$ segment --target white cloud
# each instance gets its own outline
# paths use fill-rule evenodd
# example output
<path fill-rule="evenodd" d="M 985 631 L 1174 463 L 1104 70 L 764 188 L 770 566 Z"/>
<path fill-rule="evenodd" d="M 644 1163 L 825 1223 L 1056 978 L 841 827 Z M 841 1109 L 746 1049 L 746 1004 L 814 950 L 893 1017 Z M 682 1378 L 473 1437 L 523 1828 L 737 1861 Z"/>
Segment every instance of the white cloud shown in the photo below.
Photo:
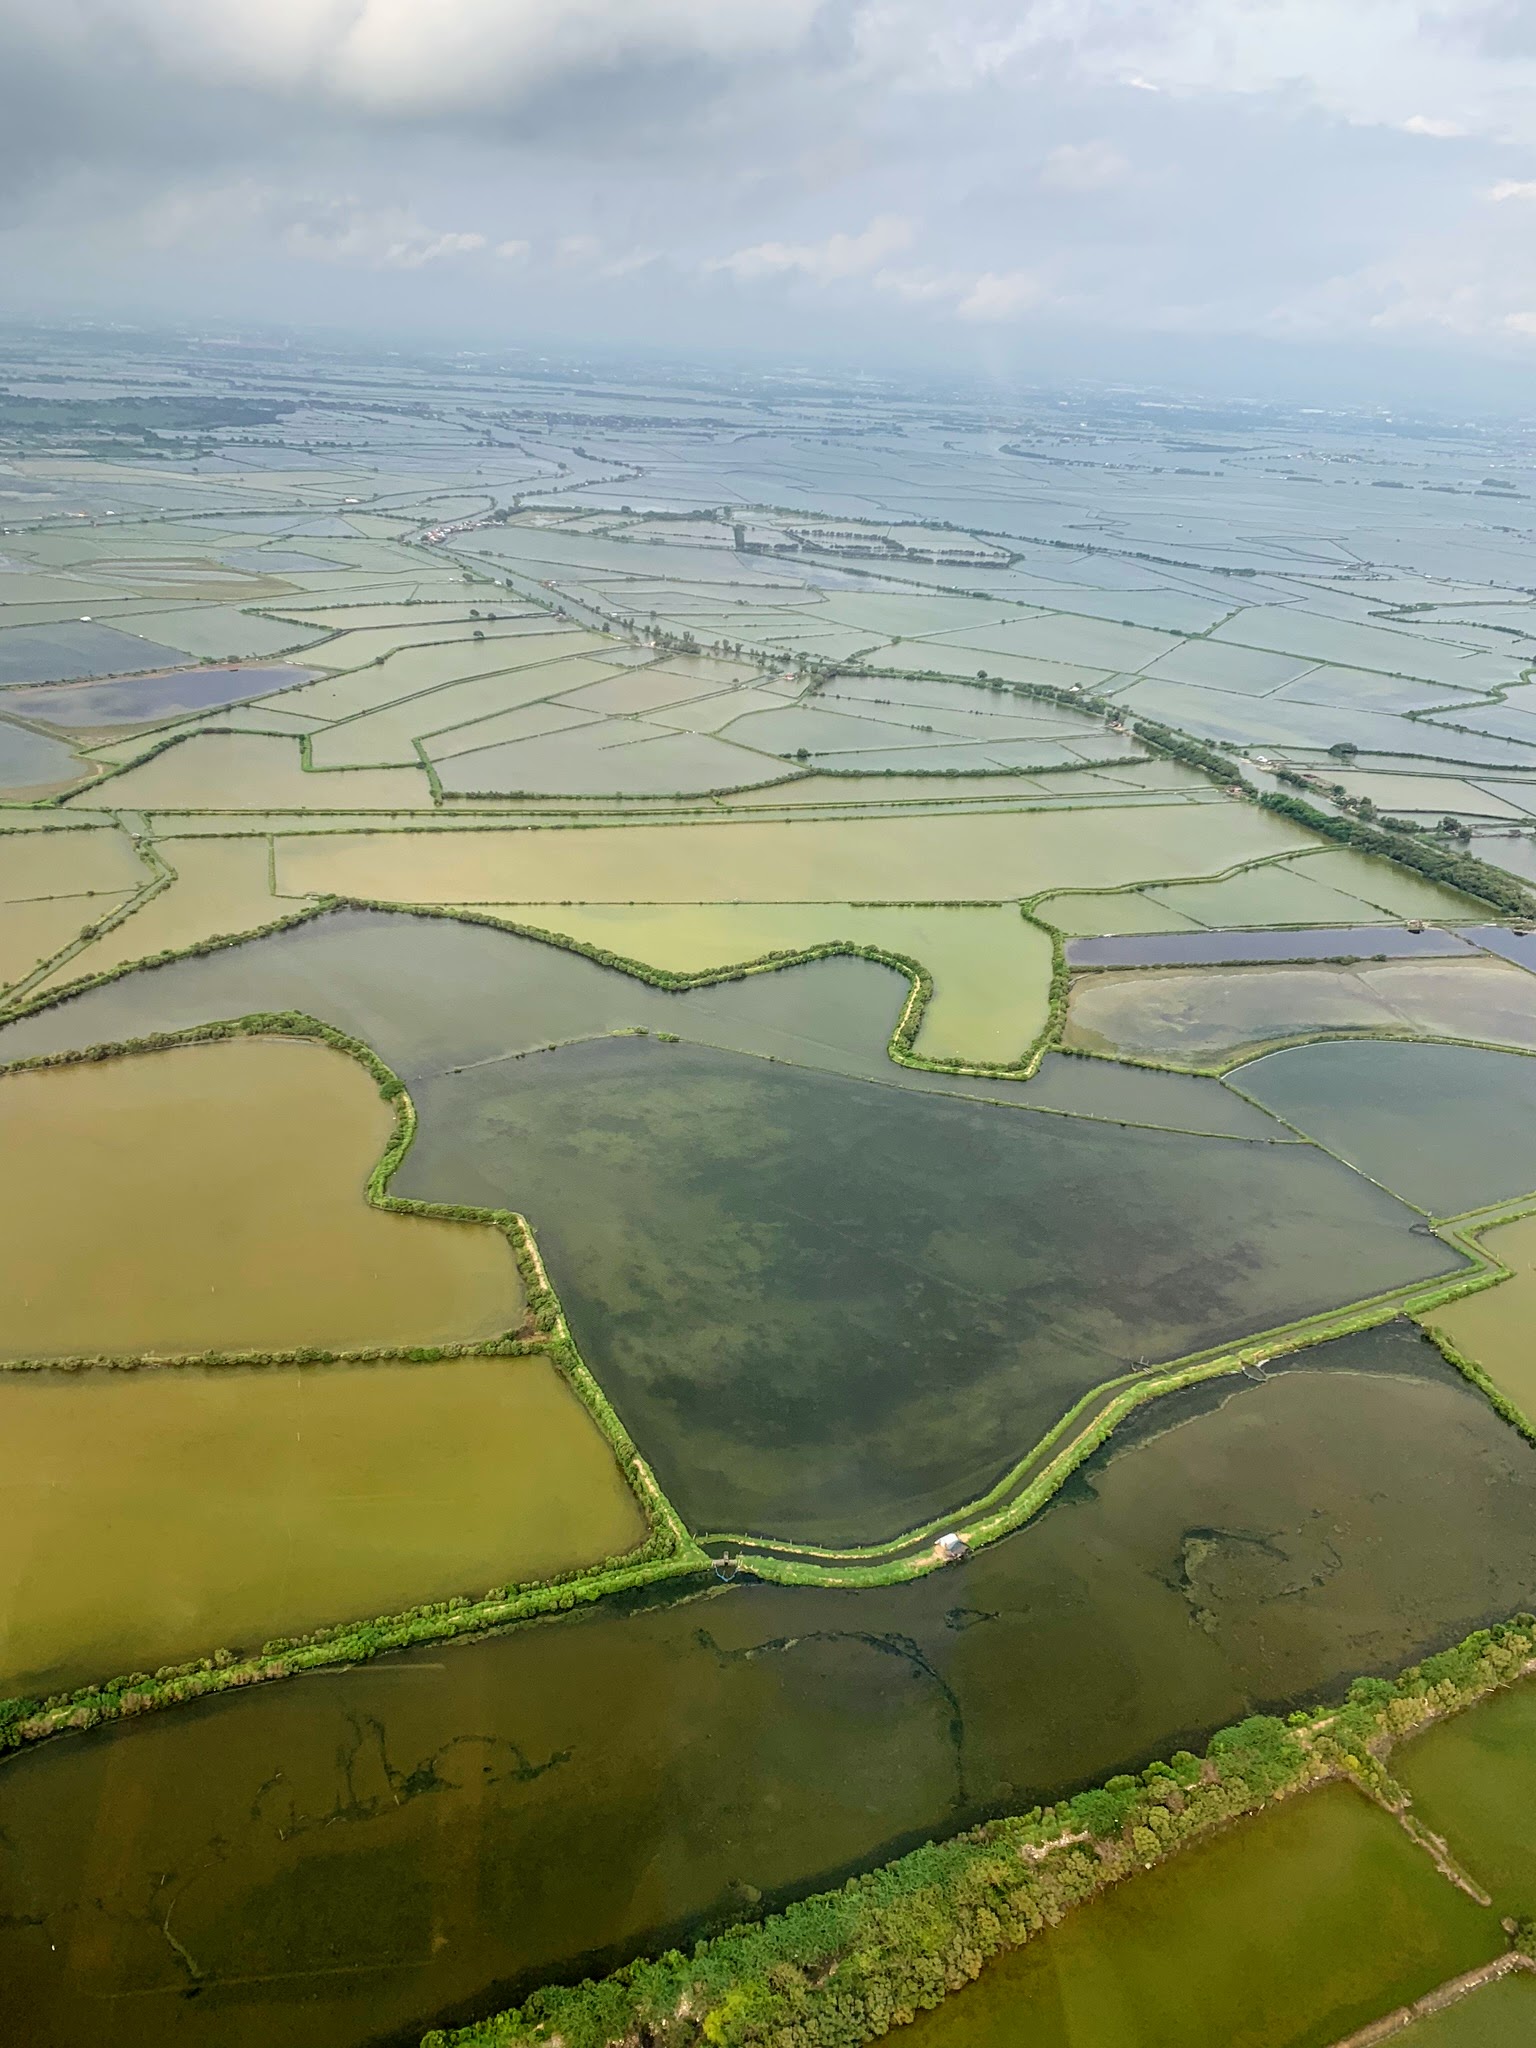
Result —
<path fill-rule="evenodd" d="M 488 247 L 487 236 L 475 230 L 442 230 L 425 224 L 409 208 L 371 206 L 355 195 L 321 196 L 247 179 L 228 184 L 173 190 L 142 211 L 135 226 L 144 243 L 158 250 L 185 248 L 194 251 L 225 245 L 236 234 L 254 230 L 272 236 L 290 255 L 305 260 L 384 270 L 416 270 L 446 258 L 476 255 Z"/>
<path fill-rule="evenodd" d="M 1130 166 L 1127 158 L 1106 141 L 1097 140 L 1082 144 L 1064 144 L 1052 150 L 1046 157 L 1040 173 L 1040 182 L 1046 189 L 1075 193 L 1099 191 L 1122 183 L 1129 174 Z"/>
<path fill-rule="evenodd" d="M 1410 134 L 1436 139 L 1453 139 L 1463 137 L 1467 131 L 1460 123 L 1448 119 L 1414 114 L 1401 123 L 1403 130 Z"/>
<path fill-rule="evenodd" d="M 319 95 L 352 105 L 403 114 L 502 105 L 565 75 L 678 59 L 735 62 L 788 50 L 798 43 L 822 7 L 822 0 L 295 0 L 293 0 L 56 0 L 42 31 L 76 48 L 136 46 L 171 74 L 222 85 L 259 86 Z M 36 16 L 32 0 L 6 0 Z"/>
<path fill-rule="evenodd" d="M 1045 287 L 1034 274 L 1022 269 L 1005 272 L 986 272 L 976 277 L 956 307 L 957 317 L 974 322 L 1006 322 L 1038 306 L 1046 296 Z"/>
<path fill-rule="evenodd" d="M 1498 182 L 1488 189 L 1485 196 L 1490 202 L 1497 204 L 1513 200 L 1536 201 L 1536 181 L 1526 181 L 1506 179 Z"/>
<path fill-rule="evenodd" d="M 759 243 L 710 262 L 707 269 L 730 272 L 743 281 L 798 272 L 822 283 L 869 275 L 885 263 L 886 259 L 907 249 L 913 240 L 912 222 L 898 215 L 881 215 L 860 234 L 835 233 L 817 244 L 793 244 L 780 241 Z"/>
<path fill-rule="evenodd" d="M 495 253 L 499 258 L 512 263 L 526 262 L 531 254 L 532 246 L 531 242 L 525 239 L 507 239 L 496 244 Z"/>
<path fill-rule="evenodd" d="M 434 231 L 403 209 L 374 210 L 341 205 L 321 209 L 314 217 L 292 221 L 282 234 L 283 244 L 293 255 L 310 260 L 388 270 L 414 271 L 446 258 L 477 254 L 487 246 L 487 237 L 475 231 Z"/>

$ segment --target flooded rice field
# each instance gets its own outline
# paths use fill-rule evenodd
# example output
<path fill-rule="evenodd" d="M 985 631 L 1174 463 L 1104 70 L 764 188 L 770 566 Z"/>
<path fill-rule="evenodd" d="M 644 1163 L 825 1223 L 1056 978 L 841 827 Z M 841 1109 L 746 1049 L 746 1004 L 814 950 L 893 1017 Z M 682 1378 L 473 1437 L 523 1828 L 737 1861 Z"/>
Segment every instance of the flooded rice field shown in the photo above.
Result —
<path fill-rule="evenodd" d="M 1363 1669 L 1389 1670 L 1529 1601 L 1536 1586 L 1536 1456 L 1419 1338 L 1399 1325 L 1307 1354 L 1306 1368 L 1192 1404 L 1099 1456 L 1035 1523 L 959 1568 L 897 1590 L 838 1593 L 743 1585 L 689 1600 L 604 1609 L 483 1640 L 266 1687 L 47 1746 L 4 1764 L 5 1833 L 0 1852 L 0 2018 L 32 2048 L 72 2048 L 106 2024 L 123 2047 L 335 2048 L 401 2041 L 437 2014 L 487 2011 L 538 1976 L 575 1971 L 738 1916 L 992 1811 L 1018 1811 L 1188 1742 L 1251 1709 L 1326 1694 Z"/>

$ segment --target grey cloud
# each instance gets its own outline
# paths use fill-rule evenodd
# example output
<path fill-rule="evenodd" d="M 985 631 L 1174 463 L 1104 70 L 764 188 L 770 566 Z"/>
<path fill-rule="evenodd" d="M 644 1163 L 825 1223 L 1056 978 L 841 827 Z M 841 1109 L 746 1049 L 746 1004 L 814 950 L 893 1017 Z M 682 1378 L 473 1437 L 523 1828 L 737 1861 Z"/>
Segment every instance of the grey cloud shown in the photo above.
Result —
<path fill-rule="evenodd" d="M 1527 79 L 1519 43 L 1534 8 L 1451 8 L 1426 25 L 1411 0 L 1281 0 L 1242 9 L 1224 0 L 751 0 L 76 0 L 0 0 L 0 254 L 17 304 L 110 304 L 126 294 L 192 309 L 401 318 L 622 336 L 693 345 L 814 332 L 821 344 L 943 354 L 966 346 L 1047 350 L 1052 334 L 1329 335 L 1362 342 L 1423 327 L 1468 347 L 1525 348 L 1527 206 L 1488 199 L 1495 187 L 1536 183 L 1536 111 L 1511 112 Z"/>

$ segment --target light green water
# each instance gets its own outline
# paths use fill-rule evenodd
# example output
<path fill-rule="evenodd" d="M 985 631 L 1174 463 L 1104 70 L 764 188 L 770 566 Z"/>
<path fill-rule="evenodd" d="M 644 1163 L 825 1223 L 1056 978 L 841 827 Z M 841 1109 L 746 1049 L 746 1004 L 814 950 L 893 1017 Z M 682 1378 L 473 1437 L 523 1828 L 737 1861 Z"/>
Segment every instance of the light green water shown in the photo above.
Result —
<path fill-rule="evenodd" d="M 8 1533 L 0 1552 L 0 1694 L 40 1693 L 336 1623 L 557 1572 L 631 1548 L 644 1537 L 643 1518 L 598 1427 L 551 1363 L 536 1356 L 279 1368 L 193 1367 L 133 1372 L 35 1373 L 0 1376 L 0 1492 Z"/>
<path fill-rule="evenodd" d="M 1394 1754 L 1392 1769 L 1412 1795 L 1416 1812 L 1434 1830 L 1446 1836 L 1457 1856 L 1491 1893 L 1501 1913 L 1536 1917 L 1536 1685 L 1528 1680 L 1498 1698 L 1440 1725 Z"/>
<path fill-rule="evenodd" d="M 1417 2022 L 1401 2038 L 1403 2048 L 1528 2048 L 1536 2038 L 1536 1976 L 1524 1972 L 1512 1974 L 1481 1989 L 1453 2007 Z"/>
<path fill-rule="evenodd" d="M 274 1039 L 241 1039 L 0 1075 L 0 1356 L 40 1359 L 433 1344 L 497 1337 L 520 1322 L 524 1300 L 511 1247 L 495 1226 L 385 1213 L 367 1204 L 363 1187 L 394 1126 L 372 1078 L 350 1058 L 322 1046 Z"/>
<path fill-rule="evenodd" d="M 1052 1930 L 990 1965 L 980 1979 L 896 2036 L 913 2048 L 1168 2048 L 1325 2048 L 1364 2023 L 1499 1953 L 1505 1942 L 1497 1917 L 1448 1883 L 1388 1815 L 1350 1787 L 1339 1785 L 1296 1799 L 1117 1887 Z"/>

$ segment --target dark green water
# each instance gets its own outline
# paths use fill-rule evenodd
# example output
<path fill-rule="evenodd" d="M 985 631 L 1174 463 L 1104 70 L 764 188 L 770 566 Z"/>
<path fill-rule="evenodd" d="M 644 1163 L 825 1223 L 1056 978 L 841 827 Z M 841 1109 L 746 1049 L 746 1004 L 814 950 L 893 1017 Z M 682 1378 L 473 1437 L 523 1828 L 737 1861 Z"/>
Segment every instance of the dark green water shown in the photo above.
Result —
<path fill-rule="evenodd" d="M 33 2047 L 344 2048 L 406 2039 L 434 2017 L 487 2011 L 536 1979 L 620 1956 L 821 1882 L 988 1811 L 1022 1808 L 1189 1741 L 1254 1707 L 1330 1692 L 1359 1670 L 1392 1668 L 1530 1600 L 1536 1588 L 1536 1455 L 1418 1343 L 1390 1330 L 1315 1354 L 1320 1367 L 1256 1386 L 1091 1469 L 1040 1521 L 964 1566 L 904 1589 L 853 1594 L 749 1586 L 627 1615 L 601 1610 L 486 1641 L 267 1688 L 46 1747 L 0 1768 L 0 2037 Z M 1385 1358 L 1395 1371 L 1326 1370 Z"/>
<path fill-rule="evenodd" d="M 1536 1057 L 1457 1045 L 1354 1041 L 1305 1046 L 1269 1055 L 1239 1069 L 1230 1077 L 1235 1086 L 1403 1198 L 1433 1215 L 1450 1216 L 1536 1190 Z"/>
<path fill-rule="evenodd" d="M 510 1206 L 529 1215 L 585 1357 L 691 1526 L 843 1544 L 886 1538 L 982 1494 L 1084 1391 L 1143 1359 L 1164 1360 L 1450 1267 L 1439 1242 L 1410 1234 L 1408 1211 L 1312 1147 L 1248 1143 L 1029 1116 L 654 1039 L 611 1039 L 419 1081 L 420 1134 L 398 1180 L 402 1193 Z"/>

